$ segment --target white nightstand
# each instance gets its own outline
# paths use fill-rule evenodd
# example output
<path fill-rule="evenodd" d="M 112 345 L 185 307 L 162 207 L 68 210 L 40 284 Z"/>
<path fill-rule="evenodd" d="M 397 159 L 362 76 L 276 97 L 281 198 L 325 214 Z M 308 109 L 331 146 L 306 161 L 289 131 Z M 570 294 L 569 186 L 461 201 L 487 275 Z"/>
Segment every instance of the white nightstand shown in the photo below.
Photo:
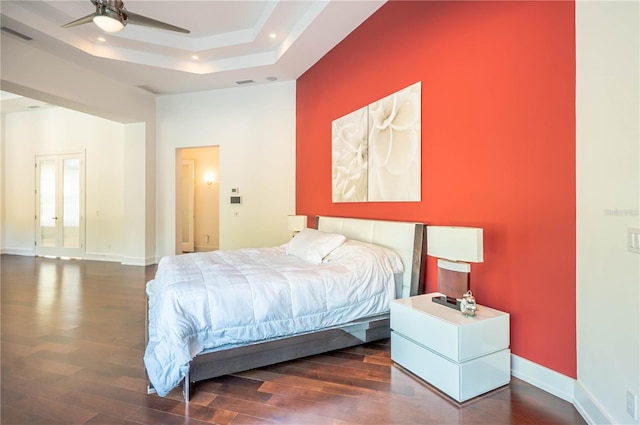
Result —
<path fill-rule="evenodd" d="M 392 301 L 390 310 L 391 322 L 391 356 L 392 360 L 439 389 L 457 401 L 462 402 L 509 383 L 510 379 L 509 321 L 509 314 L 479 305 L 475 316 L 467 318 L 462 315 L 460 311 L 434 303 L 431 298 L 442 294 L 432 293 Z"/>

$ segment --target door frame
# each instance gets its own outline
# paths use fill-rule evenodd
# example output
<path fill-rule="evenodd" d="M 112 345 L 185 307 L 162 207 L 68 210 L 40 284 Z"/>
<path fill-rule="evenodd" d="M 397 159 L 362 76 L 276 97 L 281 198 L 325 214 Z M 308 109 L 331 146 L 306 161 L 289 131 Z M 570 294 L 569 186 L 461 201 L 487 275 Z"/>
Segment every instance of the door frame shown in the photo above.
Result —
<path fill-rule="evenodd" d="M 181 205 L 183 213 L 181 217 L 182 223 L 182 235 L 181 244 L 183 253 L 191 252 L 195 252 L 195 160 L 191 159 L 182 159 L 182 192 Z M 186 234 L 185 236 L 185 230 L 187 230 Z M 187 222 L 185 227 L 185 221 Z"/>

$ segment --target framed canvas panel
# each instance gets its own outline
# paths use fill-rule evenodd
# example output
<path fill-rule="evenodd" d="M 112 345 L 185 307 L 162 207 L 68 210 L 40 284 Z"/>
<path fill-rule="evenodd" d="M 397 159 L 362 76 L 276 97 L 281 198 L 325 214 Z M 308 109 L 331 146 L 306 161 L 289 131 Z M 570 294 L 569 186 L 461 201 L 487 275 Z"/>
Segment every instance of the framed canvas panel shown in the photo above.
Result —
<path fill-rule="evenodd" d="M 369 120 L 368 143 L 369 160 L 368 167 L 368 201 L 421 201 L 421 83 L 419 82 L 369 105 Z"/>
<path fill-rule="evenodd" d="M 332 126 L 332 202 L 337 202 L 421 201 L 421 81 L 397 92 L 333 121 Z"/>
<path fill-rule="evenodd" d="M 333 203 L 344 202 L 363 202 L 368 200 L 367 189 L 368 185 L 367 181 L 368 153 L 368 108 L 364 107 L 332 122 L 332 199 Z"/>

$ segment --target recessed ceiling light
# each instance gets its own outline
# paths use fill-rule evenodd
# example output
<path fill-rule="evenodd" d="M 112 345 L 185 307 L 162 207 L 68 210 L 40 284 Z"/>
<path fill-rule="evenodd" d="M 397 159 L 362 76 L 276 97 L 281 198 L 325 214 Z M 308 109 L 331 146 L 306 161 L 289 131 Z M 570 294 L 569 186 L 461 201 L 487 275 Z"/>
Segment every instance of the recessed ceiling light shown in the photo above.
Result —
<path fill-rule="evenodd" d="M 274 33 L 270 33 L 269 36 L 271 38 L 276 38 L 276 34 Z"/>
<path fill-rule="evenodd" d="M 278 78 L 274 76 L 269 76 L 265 78 L 269 81 L 276 81 Z"/>
<path fill-rule="evenodd" d="M 200 58 L 196 55 L 192 55 L 192 59 L 196 60 Z"/>
<path fill-rule="evenodd" d="M 104 42 L 107 40 L 103 37 L 98 37 L 98 40 L 102 42 Z"/>

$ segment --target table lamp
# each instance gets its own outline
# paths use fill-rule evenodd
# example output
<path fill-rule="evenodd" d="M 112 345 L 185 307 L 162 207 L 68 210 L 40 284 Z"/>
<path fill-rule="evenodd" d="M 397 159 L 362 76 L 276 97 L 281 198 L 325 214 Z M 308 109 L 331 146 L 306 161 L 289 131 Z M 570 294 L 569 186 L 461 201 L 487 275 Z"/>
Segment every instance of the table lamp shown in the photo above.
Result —
<path fill-rule="evenodd" d="M 469 277 L 471 268 L 469 262 L 483 262 L 483 228 L 448 226 L 427 226 L 427 254 L 438 259 L 437 263 L 438 267 L 438 291 L 444 296 L 431 298 L 435 302 L 455 309 L 459 309 L 461 297 L 469 290 Z"/>

